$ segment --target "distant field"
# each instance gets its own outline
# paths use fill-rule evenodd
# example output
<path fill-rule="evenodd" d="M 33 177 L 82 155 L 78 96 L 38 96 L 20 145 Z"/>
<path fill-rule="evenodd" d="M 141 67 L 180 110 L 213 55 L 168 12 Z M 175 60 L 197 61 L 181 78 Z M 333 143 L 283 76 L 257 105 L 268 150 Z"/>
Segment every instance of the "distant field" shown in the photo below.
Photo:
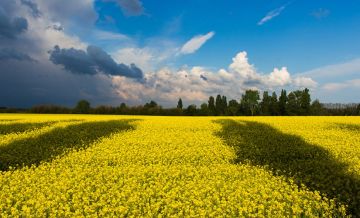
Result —
<path fill-rule="evenodd" d="M 231 216 L 266 217 L 296 216 L 307 217 L 342 217 L 346 215 L 360 215 L 360 117 L 159 117 L 137 116 L 47 115 L 22 115 L 0 114 L 0 217 L 30 216 L 39 217 L 110 216 L 108 217 L 141 216 L 191 216 L 208 217 Z"/>

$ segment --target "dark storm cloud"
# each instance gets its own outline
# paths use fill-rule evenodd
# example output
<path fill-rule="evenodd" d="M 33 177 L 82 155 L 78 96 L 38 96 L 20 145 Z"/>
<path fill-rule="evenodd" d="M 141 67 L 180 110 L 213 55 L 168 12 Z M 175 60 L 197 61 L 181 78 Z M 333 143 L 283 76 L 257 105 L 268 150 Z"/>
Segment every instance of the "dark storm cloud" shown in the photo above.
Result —
<path fill-rule="evenodd" d="M 58 46 L 55 46 L 53 50 L 50 51 L 50 60 L 55 64 L 64 66 L 66 70 L 75 74 L 84 74 L 93 75 L 102 72 L 109 75 L 116 75 L 139 79 L 143 78 L 143 71 L 134 64 L 129 66 L 124 64 L 118 64 L 112 59 L 110 55 L 100 48 L 95 46 L 88 46 L 87 51 L 80 50 L 72 48 L 68 49 L 62 49 Z"/>
<path fill-rule="evenodd" d="M 40 17 L 41 15 L 41 13 L 39 9 L 38 8 L 37 4 L 30 0 L 21 0 L 21 2 L 22 4 L 27 6 L 31 11 L 32 15 L 35 17 Z"/>
<path fill-rule="evenodd" d="M 2 36 L 6 38 L 14 38 L 18 35 L 27 30 L 28 26 L 28 23 L 26 19 L 21 17 L 16 17 L 12 19 L 8 14 L 6 14 L 4 9 L 3 9 L 0 4 L 0 37 Z"/>
<path fill-rule="evenodd" d="M 30 56 L 24 53 L 17 51 L 13 49 L 5 48 L 1 49 L 0 50 L 0 61 L 3 60 L 10 60 L 27 61 L 35 61 Z"/>
<path fill-rule="evenodd" d="M 88 99 L 93 105 L 102 104 L 112 104 L 117 103 L 119 99 L 112 91 L 110 79 L 103 75 L 88 76 L 71 74 L 65 72 L 51 63 L 37 62 L 6 60 L 8 61 L 0 61 L 0 106 L 13 107 L 30 107 L 37 104 L 53 104 L 69 106 L 74 106 L 79 99 Z"/>
<path fill-rule="evenodd" d="M 205 75 L 200 75 L 200 78 L 204 80 L 205 81 L 209 80 L 206 78 L 208 77 L 203 76 Z"/>
<path fill-rule="evenodd" d="M 94 62 L 90 58 L 85 51 L 79 50 L 73 48 L 67 49 L 60 49 L 59 46 L 55 46 L 53 50 L 50 51 L 50 59 L 54 64 L 61 65 L 68 71 L 69 71 L 75 74 L 88 74 L 93 75 L 97 73 Z"/>
<path fill-rule="evenodd" d="M 57 44 L 50 44 L 54 41 L 53 34 L 64 37 L 64 42 L 57 42 L 67 44 L 70 37 L 66 33 L 62 33 L 64 27 L 75 25 L 84 28 L 93 28 L 97 15 L 90 3 L 90 7 L 84 7 L 89 3 L 83 3 L 86 1 L 76 1 L 68 0 L 64 1 L 52 0 L 47 1 L 27 0 L 23 1 L 19 0 L 0 0 L 0 106 L 13 107 L 29 107 L 38 104 L 58 104 L 68 106 L 74 106 L 79 99 L 87 99 L 94 105 L 102 104 L 111 105 L 116 105 L 120 101 L 112 86 L 112 78 L 102 73 L 93 75 L 96 71 L 93 69 L 88 69 L 87 74 L 69 73 L 62 67 L 55 66 L 44 53 Z M 93 59 L 89 59 L 87 51 L 74 50 L 72 55 L 81 63 L 72 63 L 72 66 L 79 64 L 78 68 L 82 70 L 84 65 L 95 66 L 99 72 L 99 66 L 95 63 Z M 47 34 L 47 28 L 59 31 L 52 34 Z M 41 19 L 29 19 L 40 14 L 42 14 Z M 71 61 L 71 56 L 66 59 L 57 61 Z M 34 3 L 32 6 L 31 2 L 38 4 L 38 12 Z M 79 61 L 83 53 L 83 62 Z M 32 26 L 32 32 L 27 31 Z"/>

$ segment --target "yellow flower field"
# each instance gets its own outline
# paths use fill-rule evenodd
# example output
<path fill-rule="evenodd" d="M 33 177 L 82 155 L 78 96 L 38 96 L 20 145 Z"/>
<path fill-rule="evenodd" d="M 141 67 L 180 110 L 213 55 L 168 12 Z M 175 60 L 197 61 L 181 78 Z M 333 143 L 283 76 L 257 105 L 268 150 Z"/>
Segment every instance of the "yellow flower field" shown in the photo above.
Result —
<path fill-rule="evenodd" d="M 221 216 L 236 217 L 342 217 L 360 214 L 360 117 L 160 117 L 138 116 L 52 115 L 43 115 L 1 114 L 0 121 L 0 217 L 99 217 L 217 217 Z"/>

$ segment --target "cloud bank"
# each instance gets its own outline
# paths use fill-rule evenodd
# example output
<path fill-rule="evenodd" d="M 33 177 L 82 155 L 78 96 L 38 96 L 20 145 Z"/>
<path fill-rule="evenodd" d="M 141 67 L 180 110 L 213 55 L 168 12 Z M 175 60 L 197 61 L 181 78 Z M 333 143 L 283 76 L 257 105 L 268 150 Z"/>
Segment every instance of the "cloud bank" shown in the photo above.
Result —
<path fill-rule="evenodd" d="M 318 84 L 310 78 L 304 77 L 296 77 L 292 78 L 286 67 L 276 68 L 271 72 L 267 74 L 262 74 L 256 71 L 255 67 L 248 62 L 247 52 L 239 52 L 233 59 L 227 69 L 220 69 L 217 71 L 211 71 L 203 67 L 198 66 L 176 70 L 172 70 L 168 68 L 163 68 L 155 72 L 146 73 L 144 77 L 146 82 L 142 83 L 134 83 L 125 77 L 113 77 L 112 81 L 114 85 L 114 89 L 118 96 L 134 104 L 140 103 L 152 99 L 157 101 L 166 106 L 173 106 L 174 102 L 180 97 L 185 101 L 191 103 L 199 103 L 207 100 L 210 95 L 215 95 L 220 93 L 234 99 L 238 99 L 246 89 L 269 90 L 277 90 L 281 88 L 296 88 L 303 87 L 314 88 Z"/>

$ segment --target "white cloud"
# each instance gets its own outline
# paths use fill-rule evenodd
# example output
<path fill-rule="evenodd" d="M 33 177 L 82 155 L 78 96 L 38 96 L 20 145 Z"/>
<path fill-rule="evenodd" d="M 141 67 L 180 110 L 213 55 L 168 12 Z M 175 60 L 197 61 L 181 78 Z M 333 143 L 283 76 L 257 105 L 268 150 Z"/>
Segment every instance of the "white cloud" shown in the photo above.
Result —
<path fill-rule="evenodd" d="M 341 63 L 330 65 L 325 66 L 314 69 L 297 75 L 302 76 L 306 76 L 311 77 L 316 79 L 320 79 L 324 78 L 329 79 L 336 79 L 336 80 L 340 77 L 350 76 L 354 76 L 359 75 L 360 69 L 360 58 L 359 58 Z"/>
<path fill-rule="evenodd" d="M 316 68 L 300 74 L 296 74 L 296 77 L 302 78 L 303 77 L 311 78 L 317 81 L 316 85 L 317 87 L 313 92 L 314 96 L 326 102 L 349 102 L 360 101 L 360 95 L 354 95 L 354 93 L 359 93 L 360 89 L 360 81 L 359 77 L 360 67 L 360 58 L 359 58 L 340 63 L 334 64 Z M 302 80 L 295 80 L 295 83 L 304 82 L 307 84 L 312 83 L 311 81 L 306 82 L 303 78 Z"/>
<path fill-rule="evenodd" d="M 129 40 L 131 39 L 127 36 L 123 34 L 119 33 L 109 32 L 107 31 L 95 30 L 94 33 L 97 39 L 102 40 L 121 40 L 121 41 L 125 40 Z"/>
<path fill-rule="evenodd" d="M 123 48 L 118 50 L 112 54 L 112 55 L 117 62 L 122 63 L 128 64 L 134 63 L 138 66 L 144 71 L 147 72 L 152 70 L 156 58 L 150 48 L 142 48 L 144 49 L 133 47 L 129 47 L 131 48 Z"/>
<path fill-rule="evenodd" d="M 153 42 L 148 42 L 147 46 L 141 48 L 134 45 L 129 47 L 121 48 L 111 53 L 115 60 L 121 63 L 129 64 L 134 63 L 141 68 L 144 72 L 149 72 L 159 68 L 166 62 L 167 65 L 170 65 L 169 61 L 175 57 L 176 52 L 176 48 L 173 44 L 169 43 L 164 45 L 159 45 Z"/>
<path fill-rule="evenodd" d="M 267 22 L 280 15 L 282 11 L 286 8 L 287 4 L 285 5 L 284 5 L 269 12 L 256 24 L 261 25 L 262 25 Z"/>
<path fill-rule="evenodd" d="M 269 74 L 267 82 L 273 86 L 283 86 L 287 85 L 291 83 L 291 78 L 289 73 L 286 67 L 282 67 L 281 69 L 275 68 L 274 68 L 273 72 L 272 72 Z"/>
<path fill-rule="evenodd" d="M 260 80 L 260 76 L 256 71 L 255 67 L 249 63 L 247 55 L 247 52 L 243 51 L 244 52 L 239 52 L 233 59 L 232 57 L 232 62 L 229 67 L 230 72 L 231 72 L 236 76 L 238 76 L 243 79 L 248 80 Z"/>
<path fill-rule="evenodd" d="M 297 77 L 295 78 L 294 78 L 293 82 L 297 87 L 304 88 L 316 88 L 318 85 L 319 84 L 312 79 L 313 78 L 307 77 Z"/>
<path fill-rule="evenodd" d="M 360 88 L 360 79 L 354 79 L 352 80 L 348 80 L 344 82 L 334 83 L 327 83 L 322 86 L 323 89 L 329 91 L 336 91 L 344 89 L 353 88 Z"/>
<path fill-rule="evenodd" d="M 229 98 L 238 99 L 245 90 L 250 88 L 261 90 L 272 90 L 286 87 L 292 89 L 306 87 L 311 88 L 317 85 L 311 78 L 302 77 L 292 78 L 286 67 L 276 68 L 269 74 L 262 74 L 258 73 L 253 65 L 249 63 L 246 52 L 240 52 L 232 59 L 232 63 L 229 65 L 228 70 L 224 69 L 217 71 L 210 71 L 203 67 L 196 66 L 191 68 L 184 68 L 177 70 L 172 70 L 168 68 L 164 68 L 154 72 L 147 72 L 145 75 L 145 83 L 134 83 L 131 79 L 120 77 L 114 77 L 113 82 L 116 92 L 122 98 L 126 99 L 133 104 L 140 104 L 151 99 L 156 101 L 165 106 L 174 106 L 176 100 L 180 97 L 188 103 L 198 103 L 206 101 L 210 95 L 223 94 Z"/>
<path fill-rule="evenodd" d="M 206 41 L 210 39 L 214 36 L 215 32 L 212 31 L 204 35 L 199 35 L 195 36 L 185 43 L 180 50 L 180 54 L 190 54 L 196 52 Z"/>

